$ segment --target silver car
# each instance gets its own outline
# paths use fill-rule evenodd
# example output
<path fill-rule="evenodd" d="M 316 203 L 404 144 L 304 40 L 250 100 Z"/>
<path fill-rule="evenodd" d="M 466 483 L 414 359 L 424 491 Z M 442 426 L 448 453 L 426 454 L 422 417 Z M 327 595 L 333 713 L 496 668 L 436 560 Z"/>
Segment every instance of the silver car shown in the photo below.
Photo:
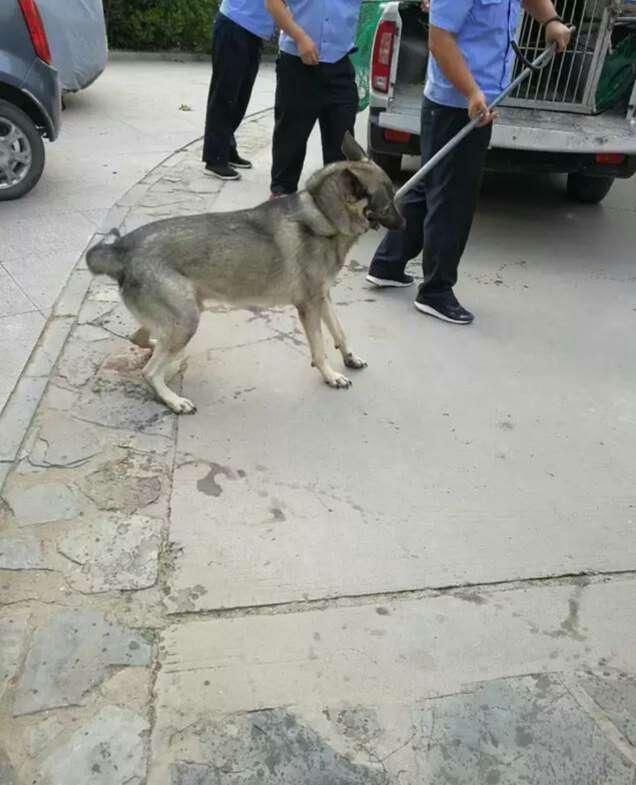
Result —
<path fill-rule="evenodd" d="M 60 131 L 61 90 L 57 72 L 53 66 L 49 42 L 36 0 L 4 0 L 0 5 L 0 201 L 19 198 L 32 189 L 39 180 L 43 170 L 45 158 L 43 136 L 51 141 L 56 139 Z"/>
<path fill-rule="evenodd" d="M 95 80 L 104 69 L 107 59 L 106 31 L 101 0 L 0 0 L 0 201 L 19 198 L 30 191 L 41 178 L 45 161 L 44 138 L 54 142 L 60 132 L 61 93 L 82 89 Z"/>

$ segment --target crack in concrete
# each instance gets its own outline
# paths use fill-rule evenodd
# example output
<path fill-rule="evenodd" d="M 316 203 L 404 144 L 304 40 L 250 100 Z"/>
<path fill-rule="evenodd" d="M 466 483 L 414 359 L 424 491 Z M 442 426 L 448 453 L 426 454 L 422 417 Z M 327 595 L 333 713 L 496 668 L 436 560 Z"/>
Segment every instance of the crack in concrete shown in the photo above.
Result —
<path fill-rule="evenodd" d="M 194 618 L 234 618 L 258 615 L 274 615 L 326 610 L 327 608 L 350 607 L 369 605 L 383 606 L 388 603 L 451 596 L 466 601 L 466 590 L 481 594 L 489 594 L 499 591 L 512 591 L 544 586 L 580 585 L 581 579 L 585 579 L 588 585 L 599 583 L 606 583 L 612 580 L 625 580 L 636 579 L 636 570 L 622 570 L 618 571 L 568 573 L 523 579 L 512 579 L 480 583 L 452 584 L 444 586 L 362 594 L 336 595 L 307 600 L 289 601 L 253 606 L 238 606 L 229 608 L 207 609 L 189 611 L 169 612 L 172 622 Z"/>
<path fill-rule="evenodd" d="M 159 588 L 162 608 L 160 612 L 164 622 L 162 629 L 167 626 L 166 609 L 162 598 L 170 592 L 169 578 L 174 569 L 174 559 L 173 544 L 170 540 L 170 525 L 172 518 L 172 501 L 174 481 L 176 468 L 179 421 L 175 420 L 172 427 L 172 440 L 166 461 L 166 467 L 168 480 L 163 490 L 167 500 L 166 516 L 163 520 L 160 531 L 160 539 L 157 560 L 157 575 L 156 584 Z M 160 629 L 147 630 L 152 636 L 152 647 L 151 672 L 149 689 L 148 718 L 148 732 L 143 740 L 146 769 L 146 779 L 150 778 L 153 763 L 152 748 L 153 737 L 157 721 L 157 706 L 159 697 L 157 687 L 159 673 L 163 665 L 161 648 L 159 644 Z M 182 384 L 182 378 L 179 383 L 180 388 Z"/>
<path fill-rule="evenodd" d="M 27 611 L 30 603 L 55 607 L 61 610 L 65 609 L 66 606 L 56 602 L 43 600 L 38 597 L 23 597 L 19 599 L 6 602 L 0 602 L 0 608 L 4 609 L 23 605 L 27 607 Z"/>
<path fill-rule="evenodd" d="M 85 562 L 81 562 L 73 558 L 68 555 L 58 546 L 56 550 L 58 554 L 70 562 L 82 568 L 85 564 Z"/>
<path fill-rule="evenodd" d="M 91 322 L 90 325 L 91 326 L 97 327 L 115 338 L 122 340 L 126 340 L 130 341 L 130 337 L 126 335 L 123 335 L 114 331 L 102 323 Z"/>
<path fill-rule="evenodd" d="M 297 351 L 299 354 L 305 354 L 307 347 L 305 341 L 296 336 L 301 334 L 293 331 L 288 332 L 279 330 L 268 324 L 268 329 L 275 333 L 268 337 L 222 347 L 209 347 L 205 352 L 206 360 L 212 359 L 215 354 L 220 354 L 244 348 L 251 347 L 270 342 L 278 341 Z"/>
<path fill-rule="evenodd" d="M 413 742 L 417 735 L 417 731 L 413 731 L 410 737 L 403 743 L 383 757 L 379 759 L 379 763 L 381 763 L 384 769 L 384 763 L 392 757 L 404 749 Z"/>
<path fill-rule="evenodd" d="M 130 433 L 132 428 L 128 425 L 105 424 L 92 419 L 74 414 L 72 419 L 82 422 L 110 431 L 117 431 Z M 166 409 L 166 412 L 159 412 L 151 417 L 146 423 L 138 426 L 138 432 L 144 435 L 147 433 L 147 429 L 152 427 L 162 420 L 174 417 L 173 413 Z M 160 434 L 150 434 L 154 435 L 160 436 Z"/>
<path fill-rule="evenodd" d="M 73 469 L 78 468 L 89 462 L 93 458 L 101 452 L 101 449 L 83 458 L 65 463 L 48 462 L 44 460 L 41 462 L 33 459 L 31 453 L 27 457 L 27 463 L 34 468 L 51 469 Z M 46 446 L 45 454 L 51 447 L 50 442 L 44 437 L 38 434 L 38 440 L 43 442 Z M 35 448 L 37 450 L 37 442 Z"/>

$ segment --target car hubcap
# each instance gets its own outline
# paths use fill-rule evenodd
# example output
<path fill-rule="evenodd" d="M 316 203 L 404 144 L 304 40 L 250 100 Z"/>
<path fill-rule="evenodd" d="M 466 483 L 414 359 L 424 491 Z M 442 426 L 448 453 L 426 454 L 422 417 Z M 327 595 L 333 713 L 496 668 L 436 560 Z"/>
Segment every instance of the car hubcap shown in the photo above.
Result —
<path fill-rule="evenodd" d="M 0 116 L 0 190 L 7 189 L 20 183 L 27 175 L 31 167 L 32 153 L 30 142 L 22 130 L 7 118 Z"/>

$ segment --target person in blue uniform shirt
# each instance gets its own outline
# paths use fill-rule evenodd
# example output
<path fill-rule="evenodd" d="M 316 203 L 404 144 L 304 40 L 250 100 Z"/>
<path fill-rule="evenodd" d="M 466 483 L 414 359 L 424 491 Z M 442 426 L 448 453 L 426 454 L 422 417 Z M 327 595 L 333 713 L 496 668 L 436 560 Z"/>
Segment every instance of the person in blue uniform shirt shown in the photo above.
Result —
<path fill-rule="evenodd" d="M 240 180 L 240 174 L 237 169 L 251 169 L 251 163 L 239 155 L 234 135 L 245 115 L 259 67 L 264 39 L 272 38 L 274 31 L 274 23 L 264 6 L 263 0 L 223 0 L 214 24 L 212 51 L 213 70 L 208 99 L 203 152 L 206 173 L 224 180 Z"/>
<path fill-rule="evenodd" d="M 341 147 L 346 131 L 353 133 L 358 104 L 354 67 L 348 57 L 353 47 L 362 0 L 265 0 L 265 4 L 281 31 L 280 52 L 276 67 L 275 125 L 272 149 L 271 193 L 273 197 L 296 192 L 303 167 L 308 139 L 317 121 L 320 127 L 324 164 L 342 160 Z"/>
<path fill-rule="evenodd" d="M 378 287 L 410 286 L 414 279 L 404 273 L 405 264 L 422 252 L 423 279 L 414 304 L 418 310 L 448 322 L 465 325 L 473 321 L 474 316 L 459 303 L 453 291 L 458 279 L 458 267 L 470 233 L 494 118 L 487 110 L 489 103 L 509 84 L 514 58 L 512 46 L 522 6 L 521 0 L 431 0 L 423 5 L 429 12 L 429 61 L 421 117 L 421 149 L 423 162 L 427 161 L 470 120 L 483 114 L 483 122 L 431 171 L 420 184 L 405 195 L 403 211 L 406 222 L 404 230 L 388 232 L 375 253 L 367 279 Z M 546 43 L 556 42 L 560 52 L 569 44 L 570 31 L 558 16 L 551 0 L 524 0 L 523 7 L 544 27 Z"/>

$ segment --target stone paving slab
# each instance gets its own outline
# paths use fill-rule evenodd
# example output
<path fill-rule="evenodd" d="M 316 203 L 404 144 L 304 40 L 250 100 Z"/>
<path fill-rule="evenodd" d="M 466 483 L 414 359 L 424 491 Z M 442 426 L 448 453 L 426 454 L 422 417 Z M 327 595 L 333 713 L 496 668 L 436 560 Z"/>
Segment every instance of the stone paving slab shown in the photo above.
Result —
<path fill-rule="evenodd" d="M 89 612 L 79 613 L 63 612 L 54 617 L 49 624 L 38 630 L 30 646 L 22 674 L 18 680 L 13 710 L 14 717 L 48 709 L 81 704 L 87 692 L 103 681 L 109 668 L 149 664 L 151 659 L 151 646 L 140 634 L 127 631 L 115 624 L 106 620 L 102 614 Z"/>
<path fill-rule="evenodd" d="M 586 673 L 579 677 L 580 686 L 586 691 L 601 710 L 605 712 L 613 724 L 632 747 L 636 748 L 636 678 L 627 674 L 607 672 L 603 674 Z"/>
<path fill-rule="evenodd" d="M 0 406 L 4 408 L 24 366 L 24 350 L 20 343 L 25 342 L 33 346 L 37 341 L 46 320 L 41 314 L 35 311 L 11 316 L 0 317 L 0 323 L 2 327 L 2 334 L 0 338 L 0 352 L 3 359 L 3 378 L 0 384 Z"/>
<path fill-rule="evenodd" d="M 636 752 L 627 738 L 636 716 L 632 695 L 620 689 L 621 670 L 636 671 L 636 636 L 624 633 L 636 603 L 636 582 L 632 580 L 582 586 L 548 585 L 476 594 L 470 592 L 356 607 L 310 608 L 297 612 L 199 620 L 172 626 L 163 636 L 164 663 L 157 682 L 157 719 L 151 785 L 171 780 L 178 785 L 242 785 L 301 782 L 313 785 L 371 783 L 386 785 L 515 785 L 524 781 L 536 785 L 595 785 L 600 782 L 631 784 L 636 772 Z M 558 674 L 583 670 L 577 679 L 588 701 L 582 703 Z"/>
<path fill-rule="evenodd" d="M 42 763 L 38 785 L 86 785 L 89 781 L 93 785 L 143 785 L 145 778 L 145 761 L 143 737 L 148 731 L 148 724 L 146 719 L 132 712 L 116 707 L 107 707 L 97 714 L 89 724 L 74 734 Z"/>
<path fill-rule="evenodd" d="M 88 522 L 69 533 L 59 544 L 58 551 L 71 563 L 69 569 L 69 583 L 71 587 L 84 593 L 97 593 L 115 590 L 129 591 L 152 587 L 157 582 L 159 553 L 161 534 L 153 519 L 140 515 L 106 516 L 99 520 Z"/>
<path fill-rule="evenodd" d="M 48 563 L 44 554 L 40 538 L 36 535 L 28 534 L 5 535 L 0 538 L 0 570 L 18 570 L 47 569 Z"/>
<path fill-rule="evenodd" d="M 519 785 L 557 785 L 609 783 L 613 785 L 631 785 L 634 768 L 598 730 L 592 718 L 583 712 L 556 677 L 547 674 L 495 681 L 471 687 L 461 693 L 412 706 L 376 706 L 325 710 L 313 715 L 285 708 L 256 711 L 220 720 L 212 717 L 175 736 L 175 746 L 184 757 L 170 767 L 173 785 L 297 785 L 421 785 Z"/>

